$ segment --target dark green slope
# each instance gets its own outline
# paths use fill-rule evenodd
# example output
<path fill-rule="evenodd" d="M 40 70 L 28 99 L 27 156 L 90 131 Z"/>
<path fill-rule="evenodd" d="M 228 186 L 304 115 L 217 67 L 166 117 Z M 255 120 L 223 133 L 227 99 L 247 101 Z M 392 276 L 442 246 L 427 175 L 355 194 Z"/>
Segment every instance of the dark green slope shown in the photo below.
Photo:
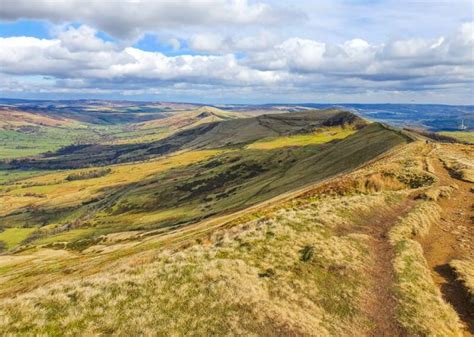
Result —
<path fill-rule="evenodd" d="M 145 212 L 178 207 L 195 206 L 200 212 L 199 218 L 226 211 L 232 211 L 243 208 L 278 195 L 353 169 L 365 163 L 397 145 L 409 142 L 409 138 L 378 123 L 374 123 L 341 141 L 296 148 L 282 148 L 269 151 L 261 150 L 244 150 L 219 156 L 210 161 L 179 169 L 143 182 L 138 186 L 121 197 L 113 211 L 117 214 L 124 210 L 132 209 L 136 212 Z M 180 222 L 195 220 L 194 216 L 180 219 Z M 162 225 L 174 225 L 168 222 Z"/>
<path fill-rule="evenodd" d="M 112 145 L 95 144 L 66 147 L 55 153 L 38 158 L 30 158 L 13 161 L 2 165 L 6 168 L 39 169 L 65 169 L 87 167 L 145 160 L 180 150 L 187 149 L 234 147 L 244 145 L 263 138 L 287 135 L 308 133 L 319 127 L 350 124 L 354 127 L 361 128 L 367 124 L 364 120 L 349 112 L 331 109 L 322 111 L 314 110 L 301 112 L 270 115 L 264 115 L 252 118 L 235 119 L 200 125 L 191 129 L 178 132 L 167 138 L 151 143 Z"/>
<path fill-rule="evenodd" d="M 95 209 L 101 209 L 100 216 L 93 216 L 87 221 L 88 225 L 97 228 L 97 233 L 105 233 L 133 229 L 149 229 L 194 222 L 210 216 L 238 210 L 278 195 L 356 168 L 397 145 L 410 142 L 410 138 L 395 130 L 378 123 L 374 123 L 360 129 L 354 134 L 342 140 L 323 144 L 300 147 L 289 147 L 270 150 L 253 150 L 244 148 L 216 156 L 209 160 L 169 170 L 134 184 L 106 190 L 97 200 L 86 203 L 78 209 L 42 209 L 26 210 L 0 218 L 0 224 L 42 223 L 43 224 L 56 223 L 63 218 L 70 218 L 72 214 L 88 214 Z M 182 212 L 171 219 L 167 218 L 152 224 L 128 223 L 121 220 L 121 216 L 130 213 L 134 219 L 133 213 L 145 214 L 149 212 L 166 211 L 177 208 L 194 210 L 191 212 Z"/>

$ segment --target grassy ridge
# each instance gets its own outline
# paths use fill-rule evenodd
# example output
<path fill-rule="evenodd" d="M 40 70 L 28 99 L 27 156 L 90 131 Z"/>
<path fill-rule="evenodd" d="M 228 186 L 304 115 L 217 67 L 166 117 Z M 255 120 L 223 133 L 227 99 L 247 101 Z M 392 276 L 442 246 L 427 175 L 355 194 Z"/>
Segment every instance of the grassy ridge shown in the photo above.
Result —
<path fill-rule="evenodd" d="M 92 237 L 115 232 L 131 230 L 146 230 L 188 224 L 214 215 L 235 211 L 344 171 L 350 170 L 391 148 L 406 141 L 404 137 L 378 124 L 372 124 L 338 142 L 312 145 L 301 147 L 286 147 L 263 151 L 247 149 L 192 151 L 149 162 L 112 166 L 105 176 L 88 179 L 68 181 L 71 175 L 88 178 L 88 170 L 67 171 L 24 180 L 17 185 L 0 187 L 4 191 L 2 198 L 4 207 L 0 207 L 0 226 L 22 226 L 26 223 L 35 223 L 43 226 L 40 237 L 56 234 L 56 228 L 95 228 L 89 235 Z M 319 141 L 319 135 L 314 136 Z"/>
<path fill-rule="evenodd" d="M 238 148 L 267 137 L 275 137 L 309 133 L 321 127 L 348 126 L 354 128 L 360 128 L 368 124 L 367 122 L 349 112 L 337 110 L 326 110 L 322 111 L 307 111 L 303 112 L 273 115 L 265 115 L 252 118 L 229 118 L 220 122 L 200 124 L 190 128 L 185 127 L 165 138 L 149 143 L 127 144 L 95 144 L 80 146 L 72 146 L 65 148 L 46 158 L 33 158 L 13 161 L 3 166 L 6 168 L 37 169 L 67 169 L 84 167 L 99 166 L 152 159 L 181 150 L 197 149 Z"/>
<path fill-rule="evenodd" d="M 366 168 L 327 183 L 293 200 L 244 215 L 217 229 L 178 232 L 175 243 L 169 231 L 160 235 L 142 238 L 142 242 L 111 235 L 79 254 L 58 248 L 24 251 L 16 260 L 0 263 L 0 274 L 3 278 L 1 289 L 3 294 L 10 289 L 20 289 L 23 294 L 2 299 L 0 310 L 0 332 L 4 334 L 60 334 L 65 331 L 71 334 L 96 334 L 137 335 L 150 333 L 167 334 L 279 335 L 356 336 L 371 335 L 374 323 L 364 307 L 366 296 L 370 296 L 372 257 L 368 252 L 371 239 L 364 232 L 364 220 L 379 216 L 406 196 L 411 183 L 400 174 L 398 185 L 388 173 L 409 171 L 421 181 L 425 181 L 421 171 L 422 163 L 405 156 L 408 151 L 404 148 L 400 158 L 375 163 Z M 34 259 L 38 262 L 32 267 L 22 259 Z M 202 165 L 208 165 L 220 158 L 218 154 Z M 40 282 L 38 290 L 27 290 L 36 282 Z M 86 233 L 73 230 L 69 234 L 81 236 Z M 11 268 L 16 270 L 16 278 L 11 276 Z M 45 285 L 45 279 L 53 283 Z"/>

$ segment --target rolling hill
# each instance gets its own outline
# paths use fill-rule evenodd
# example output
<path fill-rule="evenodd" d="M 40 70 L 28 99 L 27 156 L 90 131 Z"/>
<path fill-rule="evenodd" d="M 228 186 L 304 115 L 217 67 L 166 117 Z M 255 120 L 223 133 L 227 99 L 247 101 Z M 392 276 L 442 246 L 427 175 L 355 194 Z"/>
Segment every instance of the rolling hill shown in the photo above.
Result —
<path fill-rule="evenodd" d="M 103 165 L 145 160 L 177 151 L 188 149 L 195 149 L 237 147 L 251 143 L 265 138 L 310 133 L 319 128 L 338 126 L 342 127 L 347 126 L 357 129 L 368 123 L 351 113 L 337 110 L 320 111 L 312 110 L 306 112 L 259 116 L 251 118 L 220 118 L 220 122 L 200 123 L 193 127 L 184 126 L 184 130 L 177 129 L 177 131 L 169 136 L 154 142 L 133 144 L 94 144 L 74 145 L 40 158 L 30 158 L 12 161 L 5 166 L 11 168 L 36 168 L 63 169 L 85 167 L 92 165 Z M 171 125 L 175 122 L 176 118 L 172 118 L 171 123 L 169 119 L 162 121 Z M 207 114 L 198 110 L 198 115 Z"/>
<path fill-rule="evenodd" d="M 47 230 L 39 228 L 37 235 L 42 237 L 73 228 L 94 227 L 86 236 L 93 238 L 100 234 L 133 229 L 154 229 L 195 222 L 204 218 L 244 208 L 277 195 L 355 168 L 397 145 L 411 141 L 410 137 L 377 123 L 370 124 L 350 113 L 338 111 L 313 111 L 292 115 L 260 116 L 256 118 L 235 119 L 201 125 L 179 132 L 159 142 L 141 144 L 76 146 L 76 149 L 64 148 L 52 156 L 36 159 L 13 160 L 8 165 L 9 171 L 22 170 L 68 169 L 64 172 L 52 173 L 15 182 L 16 188 L 6 185 L 11 206 L 7 208 L 0 219 L 0 225 L 17 227 L 29 223 L 38 223 Z M 305 140 L 295 146 L 287 138 Z M 259 148 L 266 142 L 273 144 L 271 149 Z M 101 169 L 88 167 L 102 165 Z"/>
<path fill-rule="evenodd" d="M 178 131 L 194 127 L 202 124 L 246 117 L 244 114 L 229 112 L 206 106 L 200 107 L 190 106 L 183 104 L 164 104 L 165 113 L 142 112 L 141 110 L 152 109 L 147 105 L 137 107 L 128 103 L 105 102 L 101 101 L 97 104 L 86 102 L 76 102 L 72 105 L 45 102 L 34 104 L 0 105 L 0 159 L 8 159 L 29 157 L 56 151 L 69 145 L 100 144 L 108 145 L 117 144 L 137 144 L 155 141 L 165 138 Z M 116 113 L 123 117 L 118 118 Z M 184 110 L 189 107 L 193 109 Z"/>
<path fill-rule="evenodd" d="M 336 109 L 300 111 L 252 116 L 204 106 L 181 106 L 169 115 L 144 121 L 116 122 L 110 127 L 76 120 L 72 122 L 96 131 L 91 143 L 73 144 L 22 158 L 7 157 L 0 166 L 0 305 L 0 335 L 109 335 L 354 336 L 469 336 L 474 326 L 472 311 L 474 244 L 472 225 L 472 178 L 474 151 L 472 144 L 442 143 L 419 134 L 364 119 L 348 111 Z M 69 119 L 53 119 L 65 124 L 40 125 L 36 127 L 70 128 Z M 31 116 L 15 115 L 18 122 L 31 123 Z"/>

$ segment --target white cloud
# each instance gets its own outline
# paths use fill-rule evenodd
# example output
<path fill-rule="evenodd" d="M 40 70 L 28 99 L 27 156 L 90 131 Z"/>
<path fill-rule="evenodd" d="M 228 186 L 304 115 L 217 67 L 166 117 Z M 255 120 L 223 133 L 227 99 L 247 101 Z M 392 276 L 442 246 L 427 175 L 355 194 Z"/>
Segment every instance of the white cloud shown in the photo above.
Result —
<path fill-rule="evenodd" d="M 90 28 L 82 26 L 76 29 L 70 27 L 64 34 L 58 34 L 58 38 L 53 40 L 44 40 L 28 37 L 22 37 L 0 38 L 0 68 L 3 72 L 15 75 L 35 75 L 54 76 L 60 78 L 98 80 L 131 82 L 140 80 L 155 81 L 188 81 L 196 83 L 217 82 L 221 83 L 253 85 L 275 81 L 279 77 L 272 73 L 249 68 L 238 63 L 234 55 L 230 54 L 218 56 L 182 55 L 170 57 L 158 52 L 148 52 L 136 48 L 128 47 L 120 50 L 101 40 L 95 36 Z"/>
<path fill-rule="evenodd" d="M 110 42 L 106 42 L 96 37 L 97 31 L 88 26 L 83 25 L 78 28 L 68 27 L 67 30 L 59 32 L 57 36 L 63 46 L 67 49 L 72 52 L 81 51 L 91 51 L 89 52 L 97 51 L 97 52 L 109 50 L 115 48 L 114 44 Z"/>
<path fill-rule="evenodd" d="M 468 93 L 472 90 L 474 71 L 472 23 L 465 23 L 455 34 L 426 39 L 419 38 L 392 40 L 386 43 L 377 44 L 358 38 L 337 44 L 299 38 L 290 38 L 272 45 L 272 36 L 260 42 L 267 48 L 257 47 L 259 36 L 236 36 L 227 39 L 219 36 L 201 35 L 189 44 L 195 50 L 202 49 L 215 51 L 215 55 L 188 55 L 168 56 L 159 52 L 150 52 L 105 41 L 97 36 L 97 32 L 88 26 L 70 27 L 58 33 L 54 39 L 40 39 L 29 37 L 14 37 L 0 38 L 0 75 L 13 78 L 22 90 L 52 90 L 83 93 L 92 91 L 123 93 L 162 92 L 176 90 L 195 94 L 200 97 L 232 92 L 236 95 L 250 95 L 265 97 L 271 93 L 277 97 L 301 97 L 304 93 L 323 94 L 333 93 L 404 92 L 434 91 Z M 10 91 L 16 86 L 5 80 L 2 86 Z M 233 50 L 246 50 L 244 57 L 235 55 Z M 43 83 L 45 88 L 40 88 L 37 78 L 47 77 Z"/>
<path fill-rule="evenodd" d="M 197 34 L 192 36 L 189 40 L 189 45 L 191 49 L 198 51 L 209 51 L 211 52 L 222 51 L 226 49 L 225 42 L 224 38 L 217 34 L 213 33 L 208 33 L 206 34 Z"/>
<path fill-rule="evenodd" d="M 301 15 L 293 11 L 284 11 L 261 2 L 254 2 L 250 3 L 246 0 L 191 0 L 169 1 L 143 0 L 90 0 L 85 3 L 81 0 L 3 0 L 0 9 L 0 19 L 7 20 L 16 20 L 22 18 L 46 20 L 57 23 L 64 23 L 79 22 L 91 25 L 114 36 L 122 38 L 134 38 L 146 31 L 156 31 L 173 27 L 201 26 L 214 27 L 218 25 L 254 25 L 273 24 L 291 16 Z"/>

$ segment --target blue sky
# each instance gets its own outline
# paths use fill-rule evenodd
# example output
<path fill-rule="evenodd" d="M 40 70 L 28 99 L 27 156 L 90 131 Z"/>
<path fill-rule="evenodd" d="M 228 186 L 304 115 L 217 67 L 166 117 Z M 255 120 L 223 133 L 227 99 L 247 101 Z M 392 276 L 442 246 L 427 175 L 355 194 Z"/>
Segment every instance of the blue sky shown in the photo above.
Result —
<path fill-rule="evenodd" d="M 278 1 L 212 0 L 168 2 L 145 0 L 80 1 L 76 0 L 3 0 L 0 9 L 0 96 L 28 98 L 101 98 L 186 101 L 217 103 L 315 102 L 394 102 L 473 104 L 474 46 L 473 1 L 340 0 L 328 1 Z"/>

